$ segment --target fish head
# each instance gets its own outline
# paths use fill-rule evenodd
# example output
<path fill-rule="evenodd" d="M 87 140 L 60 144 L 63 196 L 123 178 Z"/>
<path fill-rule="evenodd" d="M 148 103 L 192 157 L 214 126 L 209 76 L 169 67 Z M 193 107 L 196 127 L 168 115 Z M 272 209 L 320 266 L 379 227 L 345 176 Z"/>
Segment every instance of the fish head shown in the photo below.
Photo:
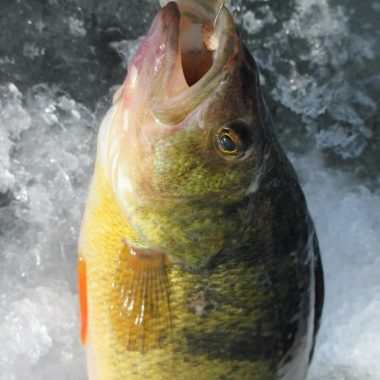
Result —
<path fill-rule="evenodd" d="M 153 239 L 149 220 L 153 220 L 152 225 L 160 223 L 163 229 L 169 224 L 161 220 L 181 208 L 190 220 L 210 219 L 204 209 L 221 210 L 227 206 L 242 202 L 257 186 L 261 174 L 268 138 L 266 125 L 267 111 L 261 95 L 257 66 L 240 39 L 231 15 L 225 7 L 220 8 L 217 1 L 200 1 L 188 1 L 166 2 L 155 18 L 151 28 L 129 65 L 127 78 L 114 106 L 115 110 L 110 123 L 111 127 L 106 139 L 98 144 L 107 144 L 107 165 L 116 195 L 132 223 L 143 239 L 170 251 L 169 243 L 162 237 Z M 209 258 L 221 249 L 226 231 L 220 218 L 208 227 L 215 242 L 211 244 L 206 232 L 198 240 L 197 247 L 203 252 L 208 243 Z M 171 230 L 179 229 L 185 234 L 184 225 L 174 225 L 172 220 Z M 200 242 L 204 237 L 204 246 Z"/>

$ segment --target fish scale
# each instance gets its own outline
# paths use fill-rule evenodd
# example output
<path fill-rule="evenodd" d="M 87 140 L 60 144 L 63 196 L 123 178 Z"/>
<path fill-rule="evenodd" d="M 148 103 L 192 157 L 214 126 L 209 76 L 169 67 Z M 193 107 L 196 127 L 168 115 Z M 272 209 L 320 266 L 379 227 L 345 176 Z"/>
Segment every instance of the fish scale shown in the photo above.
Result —
<path fill-rule="evenodd" d="M 259 361 L 251 362 L 247 360 L 228 360 L 229 350 L 223 356 L 223 347 L 218 347 L 223 331 L 232 336 L 239 336 L 238 330 L 240 329 L 240 339 L 257 321 L 259 315 L 249 310 L 244 310 L 244 306 L 254 297 L 267 304 L 271 303 L 264 290 L 260 293 L 257 289 L 246 288 L 244 293 L 234 284 L 233 279 L 241 278 L 245 271 L 245 266 L 228 269 L 221 267 L 213 274 L 194 274 L 184 271 L 177 264 L 168 270 L 171 314 L 173 318 L 169 339 L 162 343 L 162 348 L 145 353 L 130 351 L 118 336 L 125 336 L 123 322 L 117 318 L 118 323 L 112 322 L 119 303 L 120 289 L 116 286 L 121 264 L 118 255 L 111 255 L 109 252 L 122 250 L 122 238 L 131 234 L 131 229 L 126 222 L 118 206 L 110 195 L 110 186 L 99 168 L 94 181 L 101 188 L 92 187 L 93 195 L 97 200 L 93 207 L 87 208 L 84 223 L 91 223 L 84 226 L 84 231 L 91 231 L 90 236 L 82 235 L 87 271 L 88 292 L 90 295 L 89 312 L 92 316 L 89 326 L 90 334 L 86 343 L 100 348 L 93 359 L 97 361 L 95 378 L 104 379 L 126 379 L 130 377 L 134 379 L 172 379 L 178 372 L 184 380 L 196 377 L 203 379 L 219 379 L 221 373 L 225 379 L 235 379 L 238 373 L 240 378 L 263 380 L 272 378 L 270 364 L 263 358 Z M 202 289 L 207 289 L 212 310 L 205 311 L 205 315 L 197 316 L 191 304 Z M 245 283 L 263 282 L 254 278 L 262 276 L 259 266 L 257 272 L 249 273 Z M 196 354 L 201 346 L 204 353 Z M 195 344 L 196 339 L 202 340 L 201 344 Z M 262 307 L 260 303 L 255 302 L 258 308 Z M 238 303 L 234 297 L 239 294 Z M 229 277 L 231 282 L 225 283 Z"/>
<path fill-rule="evenodd" d="M 124 264 L 117 253 L 111 256 L 110 252 L 121 252 L 123 245 L 122 239 L 133 234 L 120 209 L 113 198 L 103 170 L 97 169 L 94 180 L 92 192 L 97 201 L 88 203 L 94 207 L 87 207 L 84 221 L 85 225 L 84 231 L 90 231 L 90 236 L 82 235 L 85 252 L 90 299 L 89 312 L 92 316 L 89 327 L 90 334 L 87 343 L 100 348 L 93 360 L 97 361 L 95 379 L 139 379 L 148 376 L 149 379 L 171 379 L 178 374 L 184 379 L 197 377 L 203 379 L 252 379 L 256 380 L 273 379 L 276 355 L 272 340 L 267 338 L 270 347 L 263 349 L 266 338 L 277 334 L 273 305 L 285 304 L 275 292 L 273 284 L 267 279 L 268 267 L 275 267 L 281 272 L 279 265 L 286 265 L 283 261 L 269 265 L 264 261 L 254 264 L 255 270 L 248 270 L 253 263 L 228 259 L 226 264 L 217 265 L 217 269 L 195 274 L 183 269 L 178 265 L 170 264 L 168 270 L 170 309 L 173 318 L 169 337 L 162 342 L 162 347 L 148 352 L 135 352 L 127 349 L 127 344 L 120 337 L 126 336 L 125 321 L 115 317 L 120 311 L 119 307 L 121 291 L 117 284 L 117 280 L 120 276 L 120 268 Z M 203 315 L 197 315 L 193 307 L 194 300 L 201 291 L 206 291 L 209 310 L 205 310 Z M 257 339 L 251 339 L 252 344 L 245 353 L 246 336 L 257 330 Z M 278 292 L 287 300 L 289 296 L 279 281 Z"/>
<path fill-rule="evenodd" d="M 231 16 L 226 9 L 195 2 L 168 3 L 159 11 L 147 36 L 130 64 L 128 77 L 101 125 L 98 140 L 98 155 L 79 240 L 79 278 L 83 341 L 86 346 L 89 380 L 162 379 L 199 379 L 304 380 L 314 347 L 323 305 L 323 275 L 316 233 L 295 173 L 273 134 L 270 117 L 261 93 L 257 66 L 238 36 Z M 190 54 L 181 54 L 189 45 L 189 40 L 181 42 L 182 28 L 213 39 L 213 43 L 195 44 Z M 181 60 L 193 60 L 198 50 L 203 48 L 198 69 L 187 75 L 183 72 L 191 69 L 191 61 L 182 66 Z M 211 67 L 207 67 L 207 49 L 213 49 Z M 203 76 L 190 85 L 185 78 L 196 78 L 204 70 Z M 214 31 L 209 27 L 220 8 Z"/>

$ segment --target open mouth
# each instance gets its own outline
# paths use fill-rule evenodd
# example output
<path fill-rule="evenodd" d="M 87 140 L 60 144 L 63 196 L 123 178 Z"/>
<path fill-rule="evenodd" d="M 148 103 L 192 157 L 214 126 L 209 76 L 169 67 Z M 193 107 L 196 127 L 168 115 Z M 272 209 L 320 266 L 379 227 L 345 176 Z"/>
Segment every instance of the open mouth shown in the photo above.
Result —
<path fill-rule="evenodd" d="M 160 2 L 170 13 L 174 14 L 176 10 L 179 17 L 178 38 L 178 47 L 181 57 L 181 68 L 187 84 L 191 86 L 198 82 L 209 70 L 212 66 L 215 58 L 216 42 L 219 36 L 216 25 L 220 9 L 217 1 L 197 0 L 185 0 L 165 1 Z M 212 36 L 214 44 L 209 43 Z"/>
<path fill-rule="evenodd" d="M 146 38 L 134 57 L 133 62 L 137 69 L 141 82 L 140 91 L 150 98 L 153 117 L 161 124 L 176 125 L 182 121 L 191 112 L 210 95 L 226 76 L 226 72 L 231 68 L 239 48 L 239 43 L 233 19 L 229 12 L 224 8 L 218 13 L 219 7 L 217 1 L 195 0 L 176 0 L 176 2 L 163 0 L 163 7 L 157 16 Z M 133 75 L 131 76 L 131 87 L 135 87 Z"/>
<path fill-rule="evenodd" d="M 179 38 L 182 68 L 185 79 L 188 85 L 191 86 L 197 82 L 206 74 L 213 64 L 213 51 L 206 46 L 205 42 L 207 30 L 207 27 L 198 22 L 198 23 L 189 15 L 182 13 L 180 19 L 180 33 Z"/>

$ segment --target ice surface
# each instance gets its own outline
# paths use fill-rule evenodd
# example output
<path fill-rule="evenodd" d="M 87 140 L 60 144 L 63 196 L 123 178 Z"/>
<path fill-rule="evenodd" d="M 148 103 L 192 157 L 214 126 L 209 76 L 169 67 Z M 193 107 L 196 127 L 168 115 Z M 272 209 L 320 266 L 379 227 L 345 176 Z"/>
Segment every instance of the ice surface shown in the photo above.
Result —
<path fill-rule="evenodd" d="M 76 241 L 95 154 L 95 138 L 100 117 L 110 103 L 110 89 L 123 81 L 125 67 L 158 6 L 158 1 L 131 1 L 128 8 L 123 1 L 113 0 L 106 4 L 78 0 L 71 2 L 48 1 L 44 5 L 27 0 L 22 2 L 5 1 L 1 9 L 13 17 L 1 17 L 0 100 L 0 380 L 81 380 L 86 378 L 84 356 L 79 340 L 76 289 Z M 317 347 L 308 380 L 380 380 L 380 240 L 379 111 L 377 104 L 380 95 L 379 52 L 380 37 L 377 31 L 380 8 L 375 0 L 362 1 L 290 0 L 282 5 L 277 2 L 236 0 L 229 2 L 236 19 L 240 23 L 242 36 L 257 59 L 265 80 L 265 90 L 279 136 L 298 172 L 318 231 L 325 269 L 327 290 L 324 316 Z"/>
<path fill-rule="evenodd" d="M 75 253 L 79 222 L 82 210 L 94 153 L 94 116 L 88 109 L 60 90 L 43 85 L 33 86 L 24 95 L 12 84 L 2 86 L 2 126 L 0 131 L 5 135 L 8 148 L 3 150 L 0 157 L 8 174 L 0 178 L 0 189 L 6 190 L 8 195 L 2 197 L 0 225 L 0 337 L 0 379 L 80 379 L 84 372 L 84 364 L 77 337 L 78 321 L 76 295 Z"/>
<path fill-rule="evenodd" d="M 0 93 L 2 94 L 0 100 L 0 107 L 1 111 L 0 118 L 0 193 L 5 193 L 13 187 L 15 180 L 13 174 L 9 171 L 10 163 L 10 154 L 14 144 L 12 140 L 18 139 L 22 131 L 28 129 L 31 123 L 31 119 L 29 114 L 23 107 L 21 103 L 21 94 L 13 84 L 0 86 Z"/>
<path fill-rule="evenodd" d="M 310 373 L 309 380 L 379 380 L 380 370 L 379 356 L 380 352 L 380 285 L 379 281 L 380 269 L 380 259 L 378 247 L 380 246 L 380 195 L 372 193 L 364 186 L 354 183 L 350 177 L 334 170 L 324 168 L 318 153 L 315 152 L 307 156 L 291 156 L 298 172 L 308 200 L 309 206 L 317 227 L 324 264 L 327 294 L 322 325 L 313 364 Z"/>
<path fill-rule="evenodd" d="M 275 7 L 273 2 L 271 13 L 264 10 L 269 5 L 261 1 L 255 2 L 255 7 L 244 1 L 236 2 L 236 14 L 243 27 L 243 35 L 258 61 L 265 76 L 271 104 L 288 117 L 288 125 L 283 125 L 284 129 L 288 128 L 290 123 L 293 130 L 292 138 L 302 135 L 311 140 L 315 139 L 324 153 L 333 154 L 336 160 L 356 159 L 365 150 L 372 150 L 379 139 L 379 131 L 373 125 L 373 120 L 379 120 L 379 109 L 377 103 L 380 76 L 378 72 L 379 51 L 375 46 L 380 43 L 378 34 L 375 33 L 375 16 L 379 17 L 379 11 L 374 2 L 366 1 L 362 7 L 359 2 L 350 2 L 319 0 L 295 0 L 286 2 L 287 8 Z M 300 129 L 305 128 L 316 122 L 316 129 L 309 129 L 306 137 Z M 373 129 L 377 130 L 375 139 L 370 133 Z M 318 133 L 327 129 L 329 135 Z M 362 164 L 371 165 L 368 161 L 363 160 Z M 352 140 L 348 144 L 346 138 Z"/>

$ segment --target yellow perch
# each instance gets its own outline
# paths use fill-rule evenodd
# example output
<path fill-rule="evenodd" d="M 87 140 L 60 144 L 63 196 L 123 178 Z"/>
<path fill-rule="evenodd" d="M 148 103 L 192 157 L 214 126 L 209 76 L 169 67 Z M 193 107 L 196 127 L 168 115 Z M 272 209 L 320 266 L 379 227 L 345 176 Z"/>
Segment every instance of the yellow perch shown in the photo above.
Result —
<path fill-rule="evenodd" d="M 81 336 L 86 348 L 89 380 L 304 380 L 312 354 L 322 310 L 323 298 L 323 276 L 316 234 L 295 172 L 280 147 L 273 133 L 269 114 L 262 97 L 257 66 L 239 37 L 231 14 L 220 2 L 211 0 L 179 0 L 175 2 L 164 1 L 145 39 L 129 65 L 127 77 L 99 129 L 95 169 L 80 234 L 78 269 L 82 325 Z"/>

